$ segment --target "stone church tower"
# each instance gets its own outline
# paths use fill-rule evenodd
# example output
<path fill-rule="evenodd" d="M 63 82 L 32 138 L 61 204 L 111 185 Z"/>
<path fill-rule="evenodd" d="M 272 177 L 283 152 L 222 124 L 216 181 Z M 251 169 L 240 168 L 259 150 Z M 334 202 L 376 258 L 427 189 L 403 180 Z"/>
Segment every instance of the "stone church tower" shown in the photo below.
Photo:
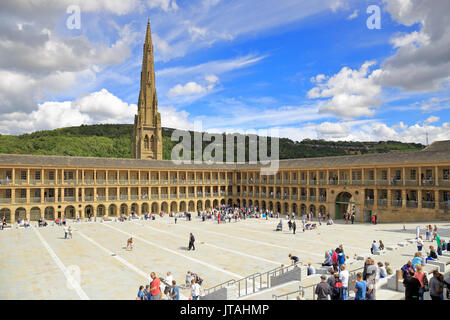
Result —
<path fill-rule="evenodd" d="M 155 79 L 154 66 L 153 49 L 150 25 L 149 20 L 147 27 L 145 42 L 143 50 L 143 59 L 141 75 L 139 99 L 138 100 L 138 111 L 134 123 L 133 152 L 133 157 L 137 159 L 162 159 L 162 138 L 161 119 L 160 114 L 157 109 L 157 96 L 155 86 Z"/>

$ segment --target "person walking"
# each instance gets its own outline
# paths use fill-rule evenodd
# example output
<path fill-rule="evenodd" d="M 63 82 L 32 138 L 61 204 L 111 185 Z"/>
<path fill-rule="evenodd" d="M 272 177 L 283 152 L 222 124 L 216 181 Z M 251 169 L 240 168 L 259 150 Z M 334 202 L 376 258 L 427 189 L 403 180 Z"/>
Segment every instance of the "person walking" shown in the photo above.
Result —
<path fill-rule="evenodd" d="M 68 226 L 68 230 L 67 228 L 68 232 L 68 238 L 69 236 L 71 240 L 72 238 L 72 230 L 71 226 Z"/>
<path fill-rule="evenodd" d="M 342 300 L 347 300 L 348 294 L 348 289 L 349 273 L 347 269 L 346 271 L 346 265 L 344 264 L 341 265 L 341 270 L 339 274 L 339 279 L 341 280 L 342 284 Z"/>
<path fill-rule="evenodd" d="M 64 225 L 63 229 L 65 234 L 64 240 L 65 239 L 67 239 L 68 233 L 68 229 L 67 225 Z"/>
<path fill-rule="evenodd" d="M 355 216 L 354 212 L 353 214 L 352 212 L 351 219 L 351 224 L 354 224 Z"/>
<path fill-rule="evenodd" d="M 434 271 L 433 272 L 433 276 L 430 280 L 429 282 L 430 296 L 432 300 L 443 300 L 443 291 L 444 285 L 443 276 L 439 273 L 440 272 L 436 270 Z"/>
<path fill-rule="evenodd" d="M 180 295 L 179 291 L 179 287 L 176 285 L 176 281 L 174 279 L 172 282 L 172 286 L 169 297 L 172 300 L 179 300 Z"/>
<path fill-rule="evenodd" d="M 327 283 L 327 279 L 326 275 L 323 274 L 319 277 L 321 278 L 321 282 L 316 286 L 315 293 L 317 296 L 317 300 L 327 300 L 331 293 L 331 288 L 329 284 Z"/>
<path fill-rule="evenodd" d="M 423 272 L 422 266 L 417 264 L 418 265 L 415 265 L 416 272 L 414 274 L 414 278 L 418 279 L 420 283 L 420 286 L 418 294 L 419 294 L 419 300 L 424 300 L 424 293 L 426 288 L 428 291 L 428 283 L 427 274 Z"/>
<path fill-rule="evenodd" d="M 295 236 L 296 228 L 296 223 L 294 220 L 292 224 L 293 233 Z"/>
<path fill-rule="evenodd" d="M 192 233 L 190 233 L 189 242 L 188 251 L 192 250 L 191 249 L 195 250 L 195 244 L 194 246 L 195 239 Z"/>

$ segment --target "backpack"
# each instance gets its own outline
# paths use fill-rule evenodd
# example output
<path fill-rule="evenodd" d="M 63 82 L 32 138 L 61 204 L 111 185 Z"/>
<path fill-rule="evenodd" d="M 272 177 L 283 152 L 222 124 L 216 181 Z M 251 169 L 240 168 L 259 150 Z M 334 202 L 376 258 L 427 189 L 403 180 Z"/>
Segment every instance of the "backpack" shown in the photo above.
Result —
<path fill-rule="evenodd" d="M 336 281 L 333 288 L 332 287 L 332 292 L 333 298 L 337 298 L 340 299 L 342 295 L 342 290 L 343 292 L 342 286 L 343 286 L 341 281 L 339 280 L 337 281 Z"/>

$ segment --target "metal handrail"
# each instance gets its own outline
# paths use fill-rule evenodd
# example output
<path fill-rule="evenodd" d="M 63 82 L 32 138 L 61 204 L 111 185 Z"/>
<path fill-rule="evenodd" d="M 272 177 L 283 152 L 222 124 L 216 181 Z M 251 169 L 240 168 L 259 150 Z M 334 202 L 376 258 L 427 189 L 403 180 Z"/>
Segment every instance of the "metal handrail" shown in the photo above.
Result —
<path fill-rule="evenodd" d="M 290 269 L 295 267 L 302 266 L 302 263 L 298 263 L 297 265 L 291 265 L 282 267 L 278 267 L 270 270 L 263 273 L 258 272 L 243 278 L 236 280 L 231 280 L 227 281 L 205 290 L 205 294 L 208 294 L 217 291 L 225 286 L 229 286 L 237 283 L 238 291 L 237 296 L 239 297 L 253 293 L 255 293 L 257 289 L 263 288 L 263 278 L 266 278 L 266 289 L 274 285 L 275 284 L 270 282 L 270 277 L 285 273 Z M 245 280 L 245 294 L 241 293 L 241 283 Z M 252 282 L 252 290 L 253 291 L 249 292 L 248 282 L 250 279 Z M 259 288 L 256 287 L 256 281 L 259 277 Z"/>

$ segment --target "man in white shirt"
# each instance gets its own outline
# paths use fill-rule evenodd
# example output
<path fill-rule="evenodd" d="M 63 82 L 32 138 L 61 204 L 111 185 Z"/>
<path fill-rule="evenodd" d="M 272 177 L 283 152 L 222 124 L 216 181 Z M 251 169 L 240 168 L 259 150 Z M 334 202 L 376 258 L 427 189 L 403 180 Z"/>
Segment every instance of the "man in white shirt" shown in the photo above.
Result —
<path fill-rule="evenodd" d="M 192 300 L 198 300 L 200 295 L 200 285 L 198 283 L 197 284 L 193 278 L 191 281 L 191 294 Z"/>
<path fill-rule="evenodd" d="M 422 250 L 423 244 L 424 244 L 422 238 L 422 236 L 419 236 L 417 239 L 417 247 L 419 252 L 423 251 Z"/>
<path fill-rule="evenodd" d="M 346 265 L 344 264 L 341 265 L 341 270 L 339 274 L 339 278 L 342 283 L 343 293 L 342 291 L 343 296 L 343 300 L 347 300 L 348 293 L 348 289 L 349 273 L 346 269 Z"/>
<path fill-rule="evenodd" d="M 372 254 L 374 254 L 379 251 L 379 249 L 377 245 L 376 240 L 374 240 L 372 244 L 371 251 Z"/>
<path fill-rule="evenodd" d="M 314 275 L 315 273 L 315 268 L 310 264 L 312 263 L 308 263 L 307 275 L 309 276 L 310 275 Z"/>
<path fill-rule="evenodd" d="M 164 294 L 166 294 L 169 298 L 170 290 L 170 286 L 172 285 L 173 277 L 170 271 L 166 273 L 168 274 L 167 275 L 164 281 L 165 285 L 166 285 L 164 289 Z"/>

